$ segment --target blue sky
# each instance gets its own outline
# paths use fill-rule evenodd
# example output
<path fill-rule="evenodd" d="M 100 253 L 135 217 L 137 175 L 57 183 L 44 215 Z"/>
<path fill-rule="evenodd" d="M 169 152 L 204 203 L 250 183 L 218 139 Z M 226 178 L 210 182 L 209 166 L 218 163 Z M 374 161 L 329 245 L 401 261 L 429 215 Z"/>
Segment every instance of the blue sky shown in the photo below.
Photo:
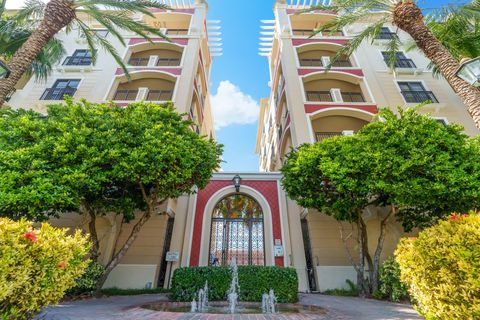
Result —
<path fill-rule="evenodd" d="M 273 19 L 273 6 L 276 0 L 257 0 L 245 1 L 223 0 L 207 0 L 209 7 L 208 20 L 221 20 L 224 56 L 215 58 L 212 70 L 210 91 L 215 107 L 215 115 L 217 126 L 216 132 L 218 141 L 225 145 L 222 169 L 226 171 L 245 172 L 258 171 L 258 158 L 255 152 L 255 145 L 258 111 L 258 105 L 260 98 L 268 97 L 269 93 L 268 83 L 269 79 L 269 73 L 267 59 L 258 55 L 260 20 Z M 456 4 L 463 3 L 467 1 L 437 0 L 420 0 L 419 3 L 422 8 L 438 8 L 447 4 Z M 7 7 L 19 7 L 25 0 L 7 0 Z"/>

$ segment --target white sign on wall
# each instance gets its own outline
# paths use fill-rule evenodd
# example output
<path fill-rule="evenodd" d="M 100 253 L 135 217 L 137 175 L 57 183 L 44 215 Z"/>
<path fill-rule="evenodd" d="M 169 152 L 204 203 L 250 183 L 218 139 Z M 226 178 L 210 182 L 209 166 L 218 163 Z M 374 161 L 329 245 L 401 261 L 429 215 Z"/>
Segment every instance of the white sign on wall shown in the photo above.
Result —
<path fill-rule="evenodd" d="M 166 261 L 169 262 L 175 262 L 179 260 L 179 252 L 169 252 L 171 251 L 167 252 L 166 257 Z"/>
<path fill-rule="evenodd" d="M 283 245 L 275 245 L 274 248 L 274 256 L 277 257 L 283 257 L 284 255 L 283 249 Z"/>

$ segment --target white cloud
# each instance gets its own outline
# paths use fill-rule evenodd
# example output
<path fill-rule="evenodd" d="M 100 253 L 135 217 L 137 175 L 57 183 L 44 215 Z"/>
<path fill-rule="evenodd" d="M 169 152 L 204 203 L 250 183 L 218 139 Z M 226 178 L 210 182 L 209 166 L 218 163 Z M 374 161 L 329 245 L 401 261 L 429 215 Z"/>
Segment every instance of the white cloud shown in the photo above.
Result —
<path fill-rule="evenodd" d="M 18 9 L 22 7 L 24 5 L 25 1 L 26 0 L 7 0 L 6 3 L 6 8 L 9 9 Z M 44 2 L 46 2 L 45 0 Z"/>
<path fill-rule="evenodd" d="M 259 113 L 259 104 L 249 95 L 243 93 L 239 87 L 227 80 L 221 81 L 217 89 L 217 93 L 211 96 L 211 102 L 213 110 L 215 125 L 217 129 L 234 124 L 249 124 L 253 123 L 258 119 Z"/>

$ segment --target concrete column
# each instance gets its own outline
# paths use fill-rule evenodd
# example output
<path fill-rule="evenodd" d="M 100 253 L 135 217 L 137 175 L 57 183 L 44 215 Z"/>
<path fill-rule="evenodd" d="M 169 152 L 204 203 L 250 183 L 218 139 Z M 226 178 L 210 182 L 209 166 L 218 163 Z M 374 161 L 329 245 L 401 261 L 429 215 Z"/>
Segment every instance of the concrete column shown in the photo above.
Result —
<path fill-rule="evenodd" d="M 281 52 L 280 56 L 282 69 L 286 81 L 286 97 L 291 119 L 292 146 L 297 147 L 302 144 L 311 142 L 309 127 L 310 129 L 309 120 L 304 109 L 304 95 L 302 81 L 298 75 L 296 63 L 296 50 L 292 43 L 289 17 L 287 13 L 285 4 L 276 3 L 276 13 L 278 21 L 277 32 L 280 36 L 280 40 Z"/>

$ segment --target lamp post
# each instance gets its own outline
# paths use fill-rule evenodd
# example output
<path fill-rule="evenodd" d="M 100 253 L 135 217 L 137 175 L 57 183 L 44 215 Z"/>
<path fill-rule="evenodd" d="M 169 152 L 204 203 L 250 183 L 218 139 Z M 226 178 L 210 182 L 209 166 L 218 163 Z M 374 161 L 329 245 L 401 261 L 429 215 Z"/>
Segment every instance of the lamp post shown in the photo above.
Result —
<path fill-rule="evenodd" d="M 471 85 L 475 87 L 480 87 L 480 57 L 478 57 L 470 60 L 462 61 L 460 66 L 458 70 L 456 72 L 456 76 L 462 79 Z"/>
<path fill-rule="evenodd" d="M 10 74 L 10 70 L 0 59 L 0 79 L 8 78 Z"/>
<path fill-rule="evenodd" d="M 235 187 L 237 194 L 240 190 L 240 184 L 242 179 L 238 174 L 234 176 L 232 180 Z"/>

